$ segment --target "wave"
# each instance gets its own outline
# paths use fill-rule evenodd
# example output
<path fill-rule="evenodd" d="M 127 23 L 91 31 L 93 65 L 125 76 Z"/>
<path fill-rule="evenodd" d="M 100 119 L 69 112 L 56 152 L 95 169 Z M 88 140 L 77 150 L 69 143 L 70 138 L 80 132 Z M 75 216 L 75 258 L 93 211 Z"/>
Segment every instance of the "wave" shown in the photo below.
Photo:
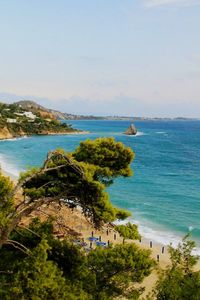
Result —
<path fill-rule="evenodd" d="M 167 133 L 163 131 L 160 131 L 156 132 L 156 134 L 167 134 Z"/>
<path fill-rule="evenodd" d="M 129 137 L 135 137 L 147 135 L 147 133 L 141 132 L 139 131 L 135 134 L 137 135 L 126 135 Z"/>
<path fill-rule="evenodd" d="M 138 131 L 136 135 L 137 136 L 141 136 L 146 135 L 146 133 Z"/>
<path fill-rule="evenodd" d="M 4 141 L 8 142 L 6 141 L 12 142 L 24 139 L 28 138 L 28 136 L 22 136 L 24 137 L 15 138 L 5 139 L 1 139 L 0 142 L 6 142 Z"/>
<path fill-rule="evenodd" d="M 178 173 L 169 172 L 162 175 L 166 176 L 173 177 L 179 176 L 179 173 Z"/>
<path fill-rule="evenodd" d="M 183 237 L 180 236 L 172 232 L 161 230 L 155 229 L 149 226 L 149 224 L 145 224 L 133 219 L 129 218 L 129 219 L 122 221 L 118 221 L 114 223 L 117 224 L 126 224 L 128 221 L 138 226 L 138 229 L 143 238 L 144 238 L 148 241 L 152 241 L 156 244 L 167 246 L 172 245 L 173 247 L 177 247 L 180 242 L 181 242 Z M 193 251 L 192 254 L 195 255 L 200 255 L 200 248 L 196 247 Z M 188 227 L 189 231 L 192 231 L 194 228 L 191 226 Z"/>
<path fill-rule="evenodd" d="M 4 155 L 0 154 L 0 166 L 2 170 L 6 172 L 6 173 L 11 175 L 15 177 L 19 177 L 19 175 L 21 171 L 22 170 L 17 169 L 15 165 L 10 162 L 9 158 Z"/>

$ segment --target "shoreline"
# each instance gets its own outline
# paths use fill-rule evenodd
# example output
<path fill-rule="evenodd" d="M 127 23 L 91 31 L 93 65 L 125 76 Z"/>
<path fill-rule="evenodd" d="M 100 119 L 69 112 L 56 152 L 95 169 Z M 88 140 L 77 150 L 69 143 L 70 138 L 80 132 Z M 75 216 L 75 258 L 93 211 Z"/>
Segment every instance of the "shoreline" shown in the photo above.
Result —
<path fill-rule="evenodd" d="M 151 232 L 151 236 L 149 236 L 149 232 L 145 232 L 146 227 L 144 224 L 140 223 L 140 220 L 130 219 L 128 218 L 127 220 L 114 222 L 114 224 L 124 224 L 128 222 L 130 222 L 137 225 L 140 233 L 142 237 L 142 241 L 141 241 L 140 245 L 143 245 L 149 249 L 150 249 L 150 242 L 152 242 L 154 248 L 155 247 L 160 249 L 163 247 L 167 248 L 170 244 L 175 248 L 178 244 L 182 239 L 183 238 L 177 235 L 177 237 L 175 233 L 176 232 L 164 232 L 154 229 L 156 228 L 151 227 L 147 227 Z M 15 184 L 18 180 L 19 178 L 19 174 L 18 176 L 9 171 L 5 171 L 5 165 L 3 169 L 1 166 L 1 159 L 0 162 L 0 170 L 2 173 L 4 175 L 11 178 L 11 179 Z M 200 255 L 200 246 L 199 248 L 197 244 L 195 251 L 194 250 L 194 255 Z M 158 226 L 159 228 L 159 224 L 157 224 Z M 167 237 L 165 236 L 168 235 Z"/>
<path fill-rule="evenodd" d="M 157 231 L 155 228 L 151 227 L 147 227 L 149 228 L 151 232 L 151 236 L 149 236 L 149 233 L 145 231 L 146 226 L 139 221 L 139 220 L 128 219 L 124 221 L 117 221 L 113 223 L 116 224 L 124 224 L 128 222 L 130 222 L 137 225 L 140 233 L 142 237 L 141 242 L 137 242 L 140 246 L 144 246 L 145 248 L 150 249 L 150 243 L 152 243 L 154 249 L 158 249 L 156 250 L 158 253 L 154 255 L 156 259 L 156 257 L 160 250 L 163 246 L 165 249 L 171 244 L 175 248 L 182 239 L 180 236 L 176 236 L 175 232 L 167 232 Z M 11 172 L 5 170 L 5 165 L 3 169 L 1 166 L 1 159 L 0 161 L 0 170 L 2 174 L 6 176 L 11 178 L 11 180 L 15 183 L 19 180 L 19 175 L 14 174 Z M 195 255 L 199 255 L 200 253 L 200 249 L 197 245 L 193 253 Z M 166 237 L 167 233 L 168 235 L 167 239 Z M 171 241 L 169 238 L 171 235 Z M 158 239 L 161 238 L 161 240 Z"/>
<path fill-rule="evenodd" d="M 26 135 L 22 135 L 10 137 L 5 138 L 7 137 L 1 138 L 0 136 L 0 141 L 14 140 L 16 139 L 32 137 L 39 136 L 53 136 L 60 135 L 58 136 L 65 135 L 74 135 L 89 134 L 92 132 L 88 131 L 80 131 L 76 130 L 78 131 L 66 132 L 61 132 L 57 133 L 55 132 L 43 134 L 42 133 L 40 134 Z"/>
<path fill-rule="evenodd" d="M 105 225 L 97 231 L 89 221 L 85 219 L 80 208 L 77 208 L 72 210 L 64 205 L 61 208 L 58 204 L 54 203 L 47 208 L 47 206 L 42 207 L 37 210 L 34 214 L 31 214 L 31 218 L 28 219 L 24 220 L 25 224 L 35 217 L 40 217 L 43 222 L 50 216 L 55 216 L 54 233 L 57 238 L 64 239 L 67 234 L 67 228 L 71 228 L 72 233 L 71 240 L 74 244 L 80 245 L 80 240 L 87 243 L 86 249 L 88 250 L 96 248 L 95 242 L 90 242 L 89 237 L 93 236 L 97 238 L 101 238 L 101 242 L 109 243 L 114 245 L 119 244 L 123 244 L 123 239 L 116 230 L 112 227 L 110 223 Z M 158 279 L 158 269 L 166 269 L 171 263 L 169 254 L 167 246 L 160 244 L 152 243 L 152 247 L 149 240 L 143 237 L 141 240 L 141 242 L 137 240 L 125 240 L 125 243 L 133 243 L 142 249 L 147 249 L 151 251 L 150 256 L 157 262 L 157 266 L 148 277 L 146 277 L 142 283 L 136 285 L 136 287 L 145 287 L 145 291 L 142 293 L 142 297 L 146 297 L 148 293 L 152 291 Z M 195 271 L 200 270 L 200 259 L 194 269 Z M 163 250 L 163 245 L 164 247 L 164 253 Z M 159 262 L 158 259 L 158 254 L 159 256 Z"/>
<path fill-rule="evenodd" d="M 7 177 L 11 177 L 9 178 L 15 183 L 18 181 L 19 177 L 20 176 L 17 176 L 11 173 L 6 171 L 3 169 L 2 170 L 1 163 L 0 161 L 0 173 L 5 176 Z"/>
<path fill-rule="evenodd" d="M 55 203 L 48 207 L 45 205 L 33 212 L 29 217 L 22 221 L 22 225 L 30 222 L 34 217 L 40 217 L 42 221 L 43 221 L 50 216 L 56 216 L 54 231 L 57 237 L 63 239 L 68 234 L 65 232 L 65 228 L 71 228 L 72 231 L 78 233 L 73 237 L 72 241 L 76 241 L 81 238 L 87 243 L 87 247 L 90 248 L 90 247 L 94 248 L 96 244 L 91 244 L 87 239 L 94 234 L 94 236 L 99 238 L 101 235 L 101 240 L 106 243 L 109 242 L 114 245 L 123 243 L 123 238 L 119 234 L 113 227 L 108 224 L 104 225 L 101 229 L 97 230 L 86 220 L 80 208 L 77 208 L 73 210 L 63 205 L 62 208 Z M 165 269 L 171 264 L 170 257 L 168 250 L 169 245 L 165 245 L 152 240 L 147 238 L 142 234 L 141 241 L 135 240 L 126 240 L 125 243 L 134 243 L 142 249 L 147 249 L 151 251 L 151 256 L 157 263 L 157 268 L 153 270 L 149 276 L 145 278 L 143 282 L 135 286 L 138 287 L 145 287 L 145 291 L 142 293 L 142 297 L 146 297 L 150 293 L 154 287 L 158 279 L 158 274 L 157 269 Z M 1 168 L 1 172 L 6 176 L 9 176 L 16 184 L 18 177 L 13 175 Z M 194 269 L 196 271 L 200 270 L 200 261 L 199 259 Z"/>

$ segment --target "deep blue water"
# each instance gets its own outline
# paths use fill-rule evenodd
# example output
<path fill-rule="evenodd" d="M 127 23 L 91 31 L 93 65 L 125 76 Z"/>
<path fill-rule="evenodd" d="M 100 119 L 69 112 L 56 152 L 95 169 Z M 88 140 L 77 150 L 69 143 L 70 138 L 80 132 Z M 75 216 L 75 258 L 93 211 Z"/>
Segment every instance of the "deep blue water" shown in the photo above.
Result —
<path fill-rule="evenodd" d="M 0 142 L 0 160 L 3 168 L 14 174 L 31 166 L 37 166 L 41 164 L 49 150 L 61 147 L 71 151 L 78 145 L 80 141 L 89 138 L 95 138 L 101 136 L 113 136 L 117 139 L 133 149 L 136 155 L 135 159 L 132 165 L 134 172 L 134 176 L 127 179 L 118 178 L 115 182 L 109 189 L 111 200 L 115 205 L 129 209 L 133 214 L 132 219 L 138 222 L 142 233 L 148 237 L 161 242 L 165 243 L 176 239 L 191 231 L 192 236 L 200 245 L 200 121 L 139 121 L 135 123 L 139 131 L 138 136 L 127 136 L 122 134 L 131 122 L 123 121 L 70 121 L 73 126 L 77 128 L 90 131 L 90 135 L 50 136 L 40 136 Z"/>

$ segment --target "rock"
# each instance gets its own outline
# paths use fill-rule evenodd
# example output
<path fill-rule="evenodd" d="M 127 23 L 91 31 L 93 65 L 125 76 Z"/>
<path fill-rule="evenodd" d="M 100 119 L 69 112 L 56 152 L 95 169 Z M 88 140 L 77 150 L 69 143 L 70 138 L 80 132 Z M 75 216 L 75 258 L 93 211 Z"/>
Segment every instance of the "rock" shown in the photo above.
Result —
<path fill-rule="evenodd" d="M 10 139 L 14 137 L 13 136 L 10 132 L 6 126 L 5 127 L 0 129 L 0 140 L 6 139 Z"/>
<path fill-rule="evenodd" d="M 136 135 L 137 134 L 137 130 L 134 124 L 131 124 L 129 128 L 126 130 L 125 134 L 128 135 Z"/>

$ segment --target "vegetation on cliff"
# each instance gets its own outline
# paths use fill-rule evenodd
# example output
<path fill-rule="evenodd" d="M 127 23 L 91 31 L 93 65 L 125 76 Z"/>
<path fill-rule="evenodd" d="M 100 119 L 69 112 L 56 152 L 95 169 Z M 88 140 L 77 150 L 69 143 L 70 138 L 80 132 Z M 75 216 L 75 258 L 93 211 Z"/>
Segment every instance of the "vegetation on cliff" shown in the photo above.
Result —
<path fill-rule="evenodd" d="M 56 119 L 54 115 L 47 111 L 47 112 L 43 111 L 40 109 L 32 111 L 33 110 L 27 110 L 19 105 L 15 104 L 9 104 L 0 103 L 0 138 L 8 138 L 22 136 L 27 135 L 50 134 L 66 133 L 73 132 L 78 132 L 69 125 L 65 123 L 62 123 Z"/>

